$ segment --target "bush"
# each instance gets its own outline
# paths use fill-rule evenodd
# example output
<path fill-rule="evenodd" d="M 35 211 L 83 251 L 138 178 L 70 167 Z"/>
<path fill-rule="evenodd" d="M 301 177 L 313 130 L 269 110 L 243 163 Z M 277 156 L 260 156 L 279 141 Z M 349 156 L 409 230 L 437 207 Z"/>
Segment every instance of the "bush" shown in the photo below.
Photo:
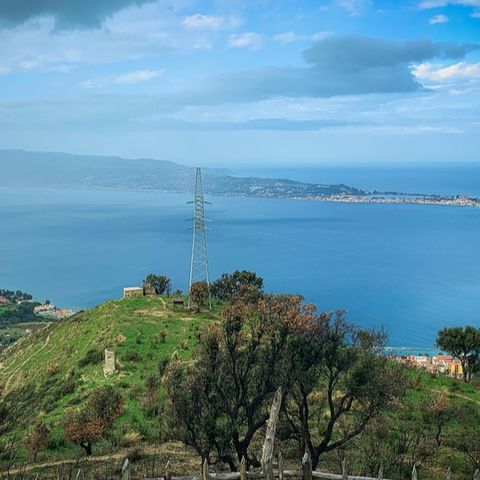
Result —
<path fill-rule="evenodd" d="M 47 367 L 47 372 L 48 374 L 53 376 L 59 372 L 60 368 L 58 363 L 50 363 Z"/>
<path fill-rule="evenodd" d="M 33 429 L 26 439 L 26 444 L 30 459 L 33 462 L 35 462 L 39 452 L 45 449 L 49 446 L 51 439 L 51 435 L 50 430 L 47 425 L 43 421 L 39 421 L 34 427 Z"/>
<path fill-rule="evenodd" d="M 140 460 L 144 457 L 144 453 L 142 448 L 138 447 L 135 447 L 127 452 L 125 459 L 129 459 L 129 462 L 134 463 Z"/>
<path fill-rule="evenodd" d="M 128 432 L 123 435 L 122 442 L 123 445 L 129 447 L 127 446 L 132 446 L 137 444 L 140 443 L 143 437 L 142 436 L 139 432 Z M 127 456 L 131 462 L 132 460 L 127 454 Z"/>
<path fill-rule="evenodd" d="M 144 287 L 150 287 L 155 293 L 159 295 L 166 294 L 170 294 L 171 288 L 171 279 L 164 275 L 148 274 L 143 283 Z"/>
<path fill-rule="evenodd" d="M 139 362 L 141 359 L 142 358 L 140 354 L 136 351 L 129 351 L 123 355 L 124 360 L 132 362 Z"/>
<path fill-rule="evenodd" d="M 99 363 L 103 360 L 104 356 L 104 352 L 99 350 L 91 349 L 86 353 L 85 357 L 84 357 L 78 361 L 77 365 L 81 368 L 82 368 L 88 365 L 95 365 Z"/>
<path fill-rule="evenodd" d="M 167 357 L 163 357 L 165 358 L 160 359 L 157 366 L 158 372 L 160 376 L 163 376 L 165 373 L 169 363 L 169 359 Z"/>

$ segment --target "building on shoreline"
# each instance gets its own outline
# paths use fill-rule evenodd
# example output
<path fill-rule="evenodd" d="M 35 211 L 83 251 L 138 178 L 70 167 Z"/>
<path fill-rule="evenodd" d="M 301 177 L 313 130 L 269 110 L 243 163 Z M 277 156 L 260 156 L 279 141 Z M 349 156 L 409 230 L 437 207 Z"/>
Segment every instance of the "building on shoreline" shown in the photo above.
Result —
<path fill-rule="evenodd" d="M 34 307 L 34 314 L 40 317 L 55 320 L 59 320 L 71 317 L 77 312 L 69 309 L 59 308 L 52 304 L 42 304 Z"/>
<path fill-rule="evenodd" d="M 463 371 L 461 363 L 459 360 L 450 355 L 435 355 L 431 356 L 427 355 L 411 355 L 404 356 L 396 356 L 395 359 L 400 362 L 415 368 L 421 369 L 433 374 L 437 374 L 446 375 L 455 378 L 463 377 Z"/>

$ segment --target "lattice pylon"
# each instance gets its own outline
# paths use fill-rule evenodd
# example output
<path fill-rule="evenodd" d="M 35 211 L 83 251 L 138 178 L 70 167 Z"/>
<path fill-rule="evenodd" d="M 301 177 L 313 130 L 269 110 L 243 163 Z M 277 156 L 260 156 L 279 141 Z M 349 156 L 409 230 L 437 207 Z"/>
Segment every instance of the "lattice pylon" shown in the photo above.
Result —
<path fill-rule="evenodd" d="M 188 203 L 193 203 L 194 207 L 192 249 L 190 273 L 188 306 L 191 306 L 190 290 L 193 283 L 204 281 L 207 283 L 209 293 L 208 300 L 209 307 L 211 310 L 211 301 L 209 277 L 208 258 L 206 236 L 205 215 L 205 211 L 204 207 L 206 203 L 204 199 L 202 176 L 200 167 L 196 171 L 195 186 L 194 201 Z"/>

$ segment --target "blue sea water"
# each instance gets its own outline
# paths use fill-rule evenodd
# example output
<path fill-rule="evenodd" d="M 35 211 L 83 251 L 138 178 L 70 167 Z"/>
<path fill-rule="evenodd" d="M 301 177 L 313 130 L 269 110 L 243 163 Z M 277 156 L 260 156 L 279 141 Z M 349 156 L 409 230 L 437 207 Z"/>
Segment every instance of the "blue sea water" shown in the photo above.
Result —
<path fill-rule="evenodd" d="M 267 290 L 277 292 L 298 292 L 322 310 L 347 309 L 349 321 L 364 326 L 383 326 L 389 333 L 391 346 L 427 351 L 431 350 L 437 330 L 444 326 L 469 323 L 480 326 L 480 209 L 411 205 L 382 205 L 319 203 L 303 201 L 229 198 L 214 197 L 207 213 L 212 220 L 208 234 L 211 277 L 240 268 L 255 270 L 265 278 Z M 38 299 L 50 299 L 60 305 L 77 309 L 92 306 L 107 299 L 120 297 L 123 286 L 138 285 L 148 272 L 164 273 L 172 277 L 174 286 L 185 290 L 187 286 L 192 232 L 190 228 L 191 207 L 185 204 L 190 198 L 184 195 L 135 192 L 78 190 L 0 188 L 0 287 L 30 291 Z"/>

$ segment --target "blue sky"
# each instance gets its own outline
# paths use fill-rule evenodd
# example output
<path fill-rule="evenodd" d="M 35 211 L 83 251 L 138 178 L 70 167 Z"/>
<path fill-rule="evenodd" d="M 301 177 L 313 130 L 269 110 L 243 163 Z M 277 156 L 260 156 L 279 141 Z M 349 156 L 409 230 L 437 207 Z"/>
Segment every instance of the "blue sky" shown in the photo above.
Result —
<path fill-rule="evenodd" d="M 166 159 L 188 164 L 231 166 L 448 163 L 480 161 L 480 0 L 176 0 L 0 0 L 0 147 Z"/>

